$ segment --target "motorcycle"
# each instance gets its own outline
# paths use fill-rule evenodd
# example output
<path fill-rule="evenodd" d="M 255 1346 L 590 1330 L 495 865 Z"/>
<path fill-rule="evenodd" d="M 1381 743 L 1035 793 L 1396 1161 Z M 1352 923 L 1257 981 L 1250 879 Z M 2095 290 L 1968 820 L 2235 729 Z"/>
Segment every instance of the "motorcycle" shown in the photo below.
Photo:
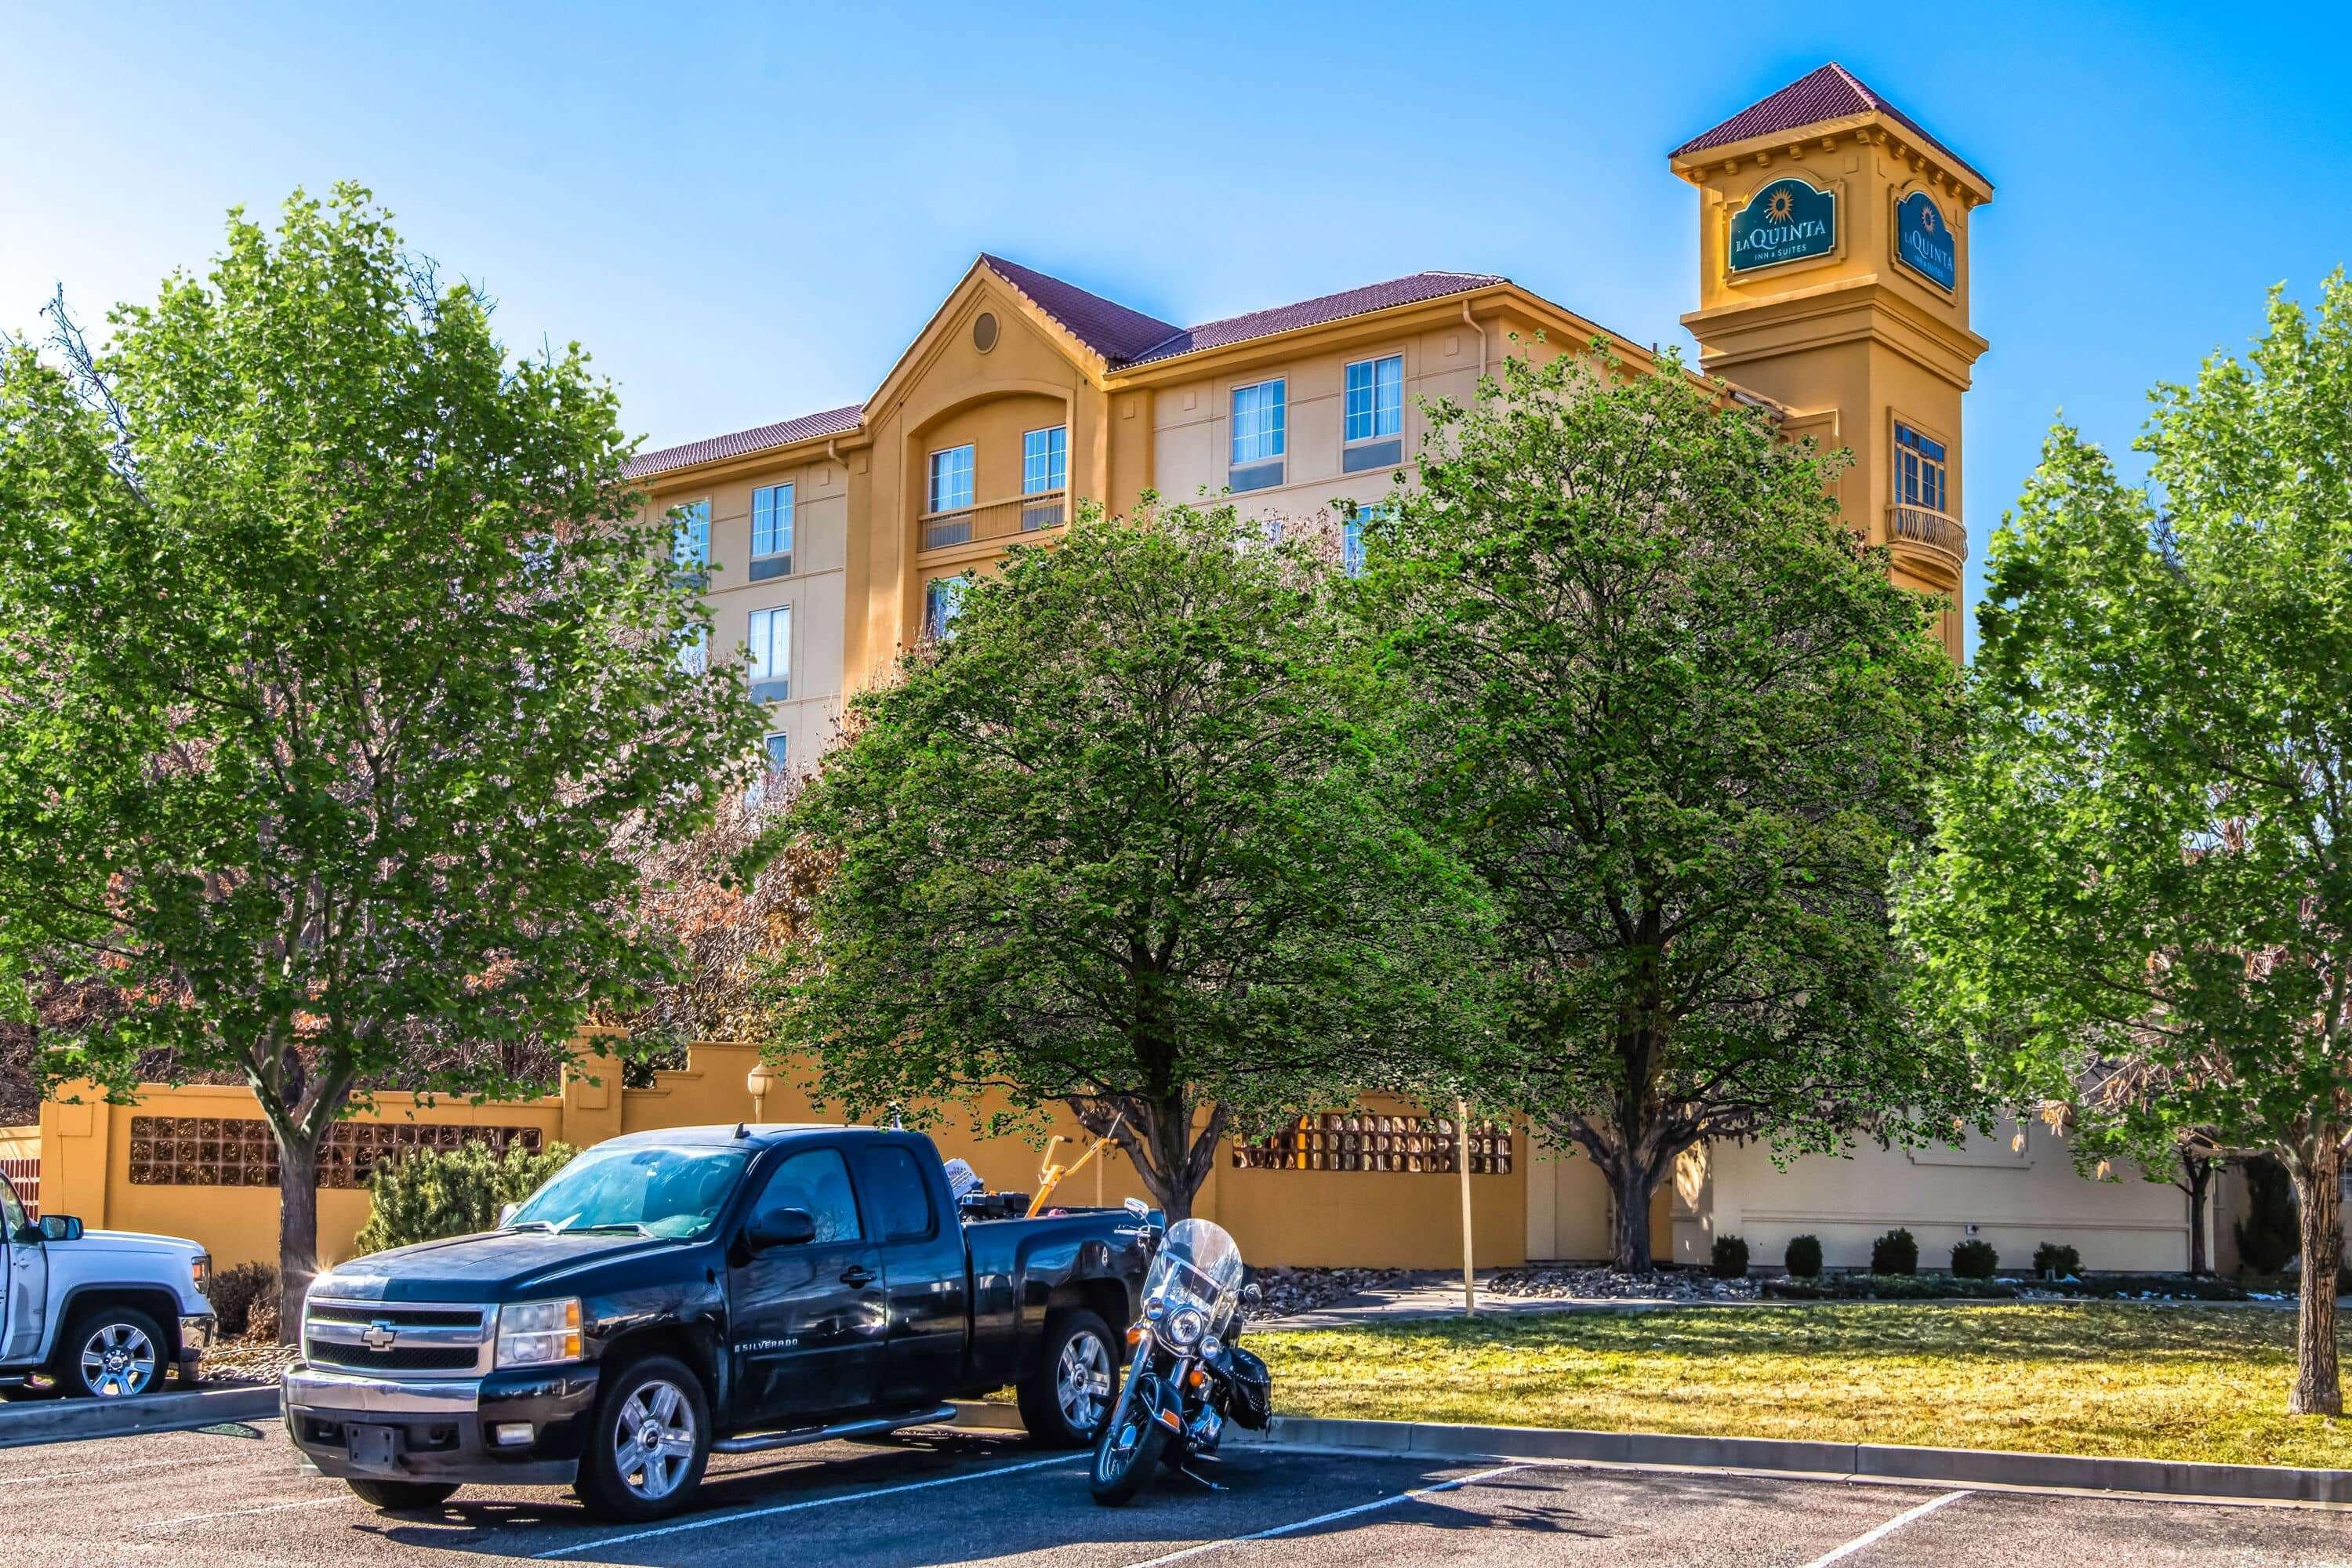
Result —
<path fill-rule="evenodd" d="M 1097 1442 L 1089 1481 L 1096 1502 L 1111 1507 L 1128 1502 L 1160 1467 L 1189 1475 L 1193 1458 L 1213 1459 L 1227 1422 L 1259 1430 L 1270 1424 L 1270 1373 L 1261 1359 L 1238 1345 L 1244 1263 L 1232 1236 L 1212 1222 L 1189 1218 L 1169 1228 L 1146 1274 L 1142 1315 L 1127 1333 L 1133 1351 L 1118 1399 Z"/>

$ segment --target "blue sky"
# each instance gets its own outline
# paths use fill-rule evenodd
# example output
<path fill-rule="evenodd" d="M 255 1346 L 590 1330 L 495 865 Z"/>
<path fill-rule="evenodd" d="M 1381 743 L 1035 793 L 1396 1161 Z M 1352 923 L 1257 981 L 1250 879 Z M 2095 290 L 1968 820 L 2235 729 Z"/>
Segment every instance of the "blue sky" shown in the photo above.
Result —
<path fill-rule="evenodd" d="M 14 105 L 0 124 L 0 327 L 25 329 L 58 280 L 89 316 L 214 253 L 227 205 L 272 209 L 291 187 L 353 177 L 373 187 L 412 244 L 493 292 L 510 343 L 579 339 L 621 385 L 629 426 L 658 446 L 862 399 L 979 249 L 992 249 L 1173 321 L 1194 321 L 1427 268 L 1498 271 L 1632 338 L 1689 345 L 1677 320 L 1696 300 L 1695 195 L 1664 169 L 1668 148 L 1829 58 L 1839 59 L 1996 181 L 1997 201 L 1972 222 L 1976 325 L 1992 342 L 1967 405 L 1966 497 L 1978 554 L 2059 409 L 2120 452 L 2146 416 L 2145 389 L 2258 330 L 2263 289 L 2280 280 L 2305 296 L 2352 252 L 2352 213 L 2336 177 L 2352 151 L 2339 15 L 2326 7 L 2178 5 L 1875 7 L 1562 5 L 625 6 L 415 4 L 396 8 L 0 4 Z"/>

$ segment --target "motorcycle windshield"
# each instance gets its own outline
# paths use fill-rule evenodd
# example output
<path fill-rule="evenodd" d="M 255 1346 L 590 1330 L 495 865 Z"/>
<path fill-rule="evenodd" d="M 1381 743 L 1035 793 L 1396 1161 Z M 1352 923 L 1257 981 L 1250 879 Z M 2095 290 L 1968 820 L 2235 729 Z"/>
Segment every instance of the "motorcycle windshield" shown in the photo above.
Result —
<path fill-rule="evenodd" d="M 1189 1304 L 1202 1311 L 1212 1324 L 1223 1326 L 1238 1305 L 1244 1267 L 1237 1245 L 1227 1232 L 1214 1223 L 1196 1218 L 1181 1221 L 1170 1228 L 1151 1263 L 1145 1283 L 1145 1297 L 1163 1299 L 1171 1310 Z"/>

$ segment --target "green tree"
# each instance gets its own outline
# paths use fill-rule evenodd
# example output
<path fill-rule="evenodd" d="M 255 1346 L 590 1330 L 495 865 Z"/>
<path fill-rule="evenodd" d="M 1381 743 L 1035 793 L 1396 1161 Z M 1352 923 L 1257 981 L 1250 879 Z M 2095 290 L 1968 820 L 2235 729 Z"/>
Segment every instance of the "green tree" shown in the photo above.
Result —
<path fill-rule="evenodd" d="M 514 361 L 492 334 L 488 301 L 407 257 L 364 190 L 339 185 L 331 204 L 291 198 L 275 237 L 236 214 L 208 279 L 174 274 L 153 306 L 119 309 L 109 344 L 89 347 L 58 305 L 50 356 L 17 342 L 0 356 L 0 969 L 104 982 L 127 1001 L 57 1035 L 42 1063 L 51 1079 L 89 1075 L 121 1093 L 161 1056 L 173 1076 L 233 1073 L 251 1085 L 280 1150 L 282 1320 L 290 1331 L 316 1263 L 318 1151 L 335 1121 L 436 1045 L 565 1038 L 583 1014 L 665 973 L 668 954 L 636 931 L 633 845 L 678 838 L 708 818 L 719 788 L 747 771 L 761 727 L 733 666 L 695 674 L 673 652 L 709 626 L 692 584 L 672 577 L 664 523 L 640 521 L 614 395 L 577 347 Z M 500 1050 L 439 1051 L 428 1088 L 474 1094 L 520 1091 Z"/>
<path fill-rule="evenodd" d="M 1496 911 L 1498 1022 L 1462 1055 L 1459 1071 L 1482 1100 L 1521 1106 L 1561 1144 L 1588 1152 L 1612 1191 L 1615 1266 L 1648 1269 L 1650 1198 L 1681 1152 L 1704 1140 L 1764 1138 L 1782 1151 L 1836 1150 L 1858 1129 L 1886 1138 L 1952 1134 L 1954 1115 L 1974 1110 L 1966 1062 L 1906 1028 L 1889 937 L 1888 858 L 1926 830 L 1928 784 L 1958 738 L 1957 674 L 1928 632 L 1933 605 L 1889 584 L 1881 557 L 1854 542 L 1827 494 L 1831 461 L 1780 437 L 1773 418 L 1678 372 L 1621 380 L 1598 347 L 1537 366 L 1515 355 L 1474 406 L 1439 405 L 1418 475 L 1370 523 L 1367 614 L 1385 628 L 1378 660 L 1393 688 L 1403 751 L 1419 761 L 1423 820 L 1475 871 Z"/>
<path fill-rule="evenodd" d="M 1015 551 L 1001 574 L 970 584 L 949 638 L 910 654 L 894 682 L 852 700 L 849 732 L 788 816 L 804 853 L 838 863 L 811 910 L 814 933 L 782 996 L 780 1046 L 820 1053 L 820 1090 L 860 1108 L 935 1118 L 940 1099 L 1002 1089 L 1013 1108 L 997 1126 L 1057 1100 L 1098 1134 L 1112 1130 L 1159 1203 L 1182 1218 L 1235 1119 L 1305 1109 L 1351 1095 L 1440 1017 L 1445 950 L 1460 925 L 1447 868 L 1395 819 L 1332 662 L 1342 639 L 1327 552 L 1298 538 L 1276 543 L 1230 510 L 1147 504 L 1129 521 L 1084 507 L 1058 545 Z"/>
<path fill-rule="evenodd" d="M 2205 1128 L 2225 1147 L 2271 1150 L 2291 1175 L 2300 1204 L 2303 1290 L 2293 1411 L 2339 1414 L 2335 1313 L 2345 1140 L 2352 1131 L 2352 284 L 2330 278 L 2315 318 L 2276 292 L 2249 363 L 2216 354 L 2192 384 L 2159 386 L 2141 447 L 2157 492 L 2121 483 L 2105 454 L 2061 425 L 1991 547 L 1979 626 L 1977 748 L 1943 800 L 1934 854 L 1915 869 L 1904 920 L 1926 958 L 1929 992 L 2026 1082 L 2094 1083 L 2105 1063 L 2147 1063 L 2155 1102 L 2170 1123 Z"/>

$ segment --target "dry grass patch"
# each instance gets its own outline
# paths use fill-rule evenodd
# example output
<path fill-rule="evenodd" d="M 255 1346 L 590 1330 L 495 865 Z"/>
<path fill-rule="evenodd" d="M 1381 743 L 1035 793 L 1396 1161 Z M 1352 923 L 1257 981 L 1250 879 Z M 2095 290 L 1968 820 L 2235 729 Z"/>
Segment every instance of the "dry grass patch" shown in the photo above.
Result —
<path fill-rule="evenodd" d="M 1885 1443 L 2173 1459 L 2352 1468 L 2352 1426 L 2285 1414 L 2294 1363 L 2294 1314 L 2271 1309 L 2078 1304 L 1832 1304 L 1550 1314 L 1252 1335 L 1249 1342 L 1274 1367 L 1276 1409 L 1297 1415 Z"/>

